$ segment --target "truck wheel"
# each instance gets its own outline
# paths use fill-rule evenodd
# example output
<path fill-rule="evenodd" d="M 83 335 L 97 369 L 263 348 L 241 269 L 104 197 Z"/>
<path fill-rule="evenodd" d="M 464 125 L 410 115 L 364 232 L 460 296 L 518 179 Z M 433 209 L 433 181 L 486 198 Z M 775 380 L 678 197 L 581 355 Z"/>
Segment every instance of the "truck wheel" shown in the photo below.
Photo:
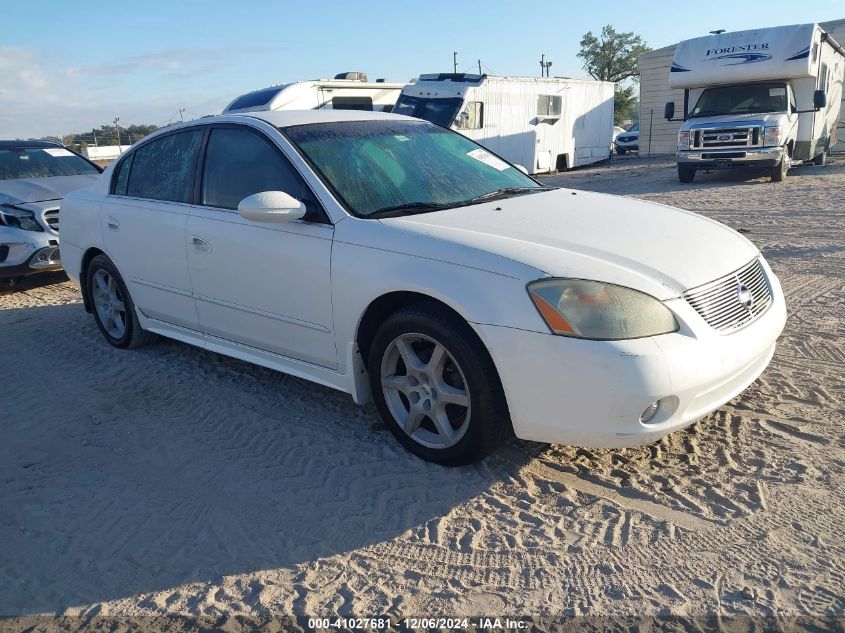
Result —
<path fill-rule="evenodd" d="M 685 168 L 678 166 L 678 178 L 681 183 L 691 183 L 694 181 L 696 170 L 691 168 Z"/>
<path fill-rule="evenodd" d="M 780 162 L 772 168 L 771 177 L 771 182 L 781 182 L 786 179 L 788 170 L 791 163 L 791 157 L 788 151 L 787 151 Z"/>

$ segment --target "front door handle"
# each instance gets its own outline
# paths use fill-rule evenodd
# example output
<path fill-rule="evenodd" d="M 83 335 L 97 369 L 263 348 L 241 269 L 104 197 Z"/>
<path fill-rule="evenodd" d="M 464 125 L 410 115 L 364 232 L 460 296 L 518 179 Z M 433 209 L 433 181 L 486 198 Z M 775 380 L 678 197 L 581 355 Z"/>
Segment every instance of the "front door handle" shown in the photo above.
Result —
<path fill-rule="evenodd" d="M 209 244 L 204 240 L 196 236 L 192 236 L 191 241 L 194 252 L 205 254 L 210 252 L 211 248 Z"/>

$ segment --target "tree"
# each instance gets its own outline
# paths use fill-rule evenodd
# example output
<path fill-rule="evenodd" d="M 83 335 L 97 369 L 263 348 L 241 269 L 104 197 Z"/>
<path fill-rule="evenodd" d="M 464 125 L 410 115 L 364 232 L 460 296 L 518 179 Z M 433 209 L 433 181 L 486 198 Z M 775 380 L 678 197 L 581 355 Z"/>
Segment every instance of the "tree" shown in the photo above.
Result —
<path fill-rule="evenodd" d="M 617 124 L 632 116 L 636 103 L 636 98 L 634 94 L 634 84 L 639 80 L 638 57 L 651 50 L 641 37 L 632 32 L 619 33 L 610 25 L 603 27 L 599 37 L 588 31 L 581 39 L 579 57 L 584 61 L 583 68 L 596 80 L 616 82 L 615 99 L 615 120 Z"/>

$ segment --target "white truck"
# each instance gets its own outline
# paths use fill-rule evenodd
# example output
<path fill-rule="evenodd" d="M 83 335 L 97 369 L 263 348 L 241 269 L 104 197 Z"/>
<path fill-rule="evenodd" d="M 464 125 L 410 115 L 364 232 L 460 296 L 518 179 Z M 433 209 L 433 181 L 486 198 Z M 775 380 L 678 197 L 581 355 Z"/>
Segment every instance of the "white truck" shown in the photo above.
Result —
<path fill-rule="evenodd" d="M 559 171 L 608 159 L 612 142 L 614 109 L 614 83 L 564 78 L 541 78 L 492 76 L 484 74 L 441 73 L 421 75 L 405 87 L 394 109 L 394 113 L 417 117 L 454 130 L 479 143 L 492 152 L 514 164 L 522 166 L 531 174 Z"/>
<path fill-rule="evenodd" d="M 824 164 L 828 150 L 836 141 L 836 132 L 840 114 L 845 57 L 844 49 L 815 23 L 710 35 L 680 42 L 676 49 L 670 72 L 670 88 L 684 89 L 684 122 L 679 131 L 677 157 L 678 176 L 681 183 L 693 182 L 697 171 L 754 167 L 770 170 L 772 181 L 783 181 L 789 168 L 805 162 Z M 674 103 L 666 103 L 665 118 L 675 120 Z"/>
<path fill-rule="evenodd" d="M 404 87 L 405 83 L 388 83 L 383 80 L 369 81 L 365 72 L 347 72 L 338 74 L 332 79 L 308 80 L 276 85 L 244 94 L 236 98 L 223 110 L 224 114 L 253 111 L 331 109 L 361 110 L 390 112 Z"/>

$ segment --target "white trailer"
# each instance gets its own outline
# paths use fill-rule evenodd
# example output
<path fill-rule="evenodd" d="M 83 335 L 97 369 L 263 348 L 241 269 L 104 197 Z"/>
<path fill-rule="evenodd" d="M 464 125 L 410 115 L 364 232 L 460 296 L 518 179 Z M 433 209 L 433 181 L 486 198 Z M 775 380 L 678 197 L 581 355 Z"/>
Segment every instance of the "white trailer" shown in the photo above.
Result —
<path fill-rule="evenodd" d="M 612 142 L 614 115 L 614 84 L 610 82 L 557 78 L 504 77 L 460 73 L 456 74 L 425 74 L 405 87 L 394 109 L 395 113 L 418 117 L 457 131 L 474 140 L 511 163 L 523 166 L 532 174 L 563 170 L 608 159 Z"/>
<path fill-rule="evenodd" d="M 808 161 L 823 164 L 829 149 L 836 141 L 841 106 L 843 77 L 845 73 L 845 50 L 815 23 L 710 35 L 678 43 L 670 71 L 670 88 L 684 89 L 684 122 L 679 131 L 677 160 L 679 180 L 690 183 L 698 170 L 756 167 L 770 169 L 772 180 L 782 180 L 790 167 Z M 666 103 L 666 119 L 674 120 L 674 103 Z"/>
<path fill-rule="evenodd" d="M 404 87 L 405 83 L 390 83 L 380 80 L 369 82 L 365 73 L 358 72 L 340 73 L 333 79 L 308 80 L 276 85 L 247 93 L 236 98 L 222 111 L 228 113 L 251 111 L 333 109 L 380 111 L 390 112 Z"/>

